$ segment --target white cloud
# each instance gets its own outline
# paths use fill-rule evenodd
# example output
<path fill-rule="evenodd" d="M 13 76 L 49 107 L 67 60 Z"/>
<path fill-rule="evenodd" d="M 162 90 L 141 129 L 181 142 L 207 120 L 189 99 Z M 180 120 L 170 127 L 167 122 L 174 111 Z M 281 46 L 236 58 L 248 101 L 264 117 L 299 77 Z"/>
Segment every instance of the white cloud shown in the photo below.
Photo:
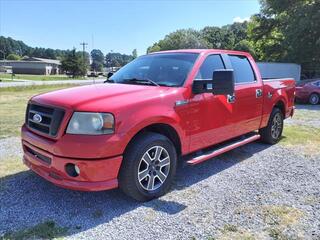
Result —
<path fill-rule="evenodd" d="M 237 22 L 242 23 L 246 21 L 249 21 L 250 19 L 250 17 L 248 17 L 242 18 L 238 16 L 234 18 L 233 17 L 233 22 Z"/>

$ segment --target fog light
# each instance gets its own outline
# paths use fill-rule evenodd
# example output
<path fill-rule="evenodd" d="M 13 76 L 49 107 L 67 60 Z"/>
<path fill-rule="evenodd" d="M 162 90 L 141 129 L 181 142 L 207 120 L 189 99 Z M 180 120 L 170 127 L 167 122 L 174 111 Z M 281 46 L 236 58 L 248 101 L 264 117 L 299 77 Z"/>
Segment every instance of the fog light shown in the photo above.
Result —
<path fill-rule="evenodd" d="M 68 163 L 67 165 L 66 163 L 65 170 L 69 176 L 74 177 L 76 177 L 80 175 L 80 170 L 78 166 L 72 163 Z"/>
<path fill-rule="evenodd" d="M 76 164 L 75 167 L 74 167 L 77 174 L 80 175 L 80 170 L 78 166 Z"/>

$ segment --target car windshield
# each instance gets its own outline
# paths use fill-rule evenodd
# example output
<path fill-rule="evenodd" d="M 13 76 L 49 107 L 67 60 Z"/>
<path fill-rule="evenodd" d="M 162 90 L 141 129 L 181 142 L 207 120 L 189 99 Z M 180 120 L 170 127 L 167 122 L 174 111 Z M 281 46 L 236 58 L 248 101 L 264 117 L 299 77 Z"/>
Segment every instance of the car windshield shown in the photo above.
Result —
<path fill-rule="evenodd" d="M 110 77 L 109 81 L 117 83 L 138 84 L 154 85 L 155 86 L 159 85 L 162 86 L 182 86 L 195 62 L 199 54 L 193 53 L 160 53 L 158 54 L 152 54 L 139 57 L 123 67 L 111 77 Z"/>

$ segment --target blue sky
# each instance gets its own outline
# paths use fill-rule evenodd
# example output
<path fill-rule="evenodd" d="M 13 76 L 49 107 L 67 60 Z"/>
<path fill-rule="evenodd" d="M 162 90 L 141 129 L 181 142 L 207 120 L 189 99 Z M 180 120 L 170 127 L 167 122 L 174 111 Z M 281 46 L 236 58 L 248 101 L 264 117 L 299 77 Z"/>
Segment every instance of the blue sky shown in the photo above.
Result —
<path fill-rule="evenodd" d="M 81 49 L 80 42 L 84 41 L 89 44 L 86 50 L 90 51 L 92 47 L 100 49 L 105 53 L 111 51 L 125 53 L 130 53 L 136 47 L 139 55 L 144 54 L 148 46 L 161 39 L 167 34 L 181 28 L 189 28 L 200 29 L 206 26 L 220 26 L 231 23 L 236 19 L 241 20 L 249 17 L 253 14 L 259 12 L 259 0 L 171 0 L 152 0 L 128 1 L 120 0 L 116 1 L 106 0 L 55 0 L 0 0 L 0 35 L 24 41 L 28 45 L 33 46 L 67 49 L 76 48 Z"/>

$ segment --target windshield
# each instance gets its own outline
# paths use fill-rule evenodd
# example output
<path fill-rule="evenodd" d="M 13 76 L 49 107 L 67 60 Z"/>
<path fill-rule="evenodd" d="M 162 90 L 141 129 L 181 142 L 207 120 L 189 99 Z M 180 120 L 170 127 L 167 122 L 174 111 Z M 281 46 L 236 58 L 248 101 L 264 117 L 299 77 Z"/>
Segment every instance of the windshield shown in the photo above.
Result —
<path fill-rule="evenodd" d="M 182 86 L 195 62 L 199 54 L 193 53 L 160 53 L 158 54 L 154 54 L 142 56 L 134 60 L 128 64 L 123 67 L 110 78 L 109 80 L 113 82 L 119 83 L 142 84 L 166 86 Z"/>

